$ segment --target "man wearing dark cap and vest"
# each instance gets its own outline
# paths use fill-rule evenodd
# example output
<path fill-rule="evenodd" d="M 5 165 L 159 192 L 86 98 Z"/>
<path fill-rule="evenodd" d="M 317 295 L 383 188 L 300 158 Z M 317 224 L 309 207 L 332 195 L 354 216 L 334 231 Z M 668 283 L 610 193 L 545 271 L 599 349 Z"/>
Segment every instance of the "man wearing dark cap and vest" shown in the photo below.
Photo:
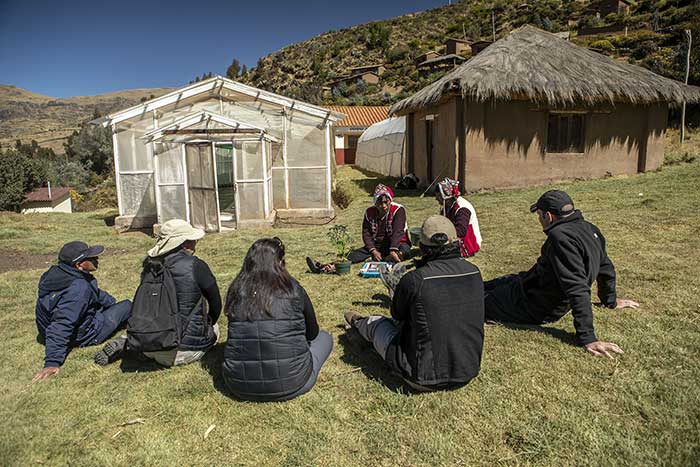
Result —
<path fill-rule="evenodd" d="M 405 274 L 400 280 L 393 295 L 390 318 L 382 316 L 363 317 L 353 310 L 345 313 L 345 321 L 368 341 L 393 370 L 400 374 L 409 386 L 418 391 L 430 391 L 451 389 L 465 385 L 479 373 L 482 352 L 484 312 L 483 303 L 483 283 L 479 269 L 462 257 L 455 227 L 450 220 L 442 216 L 435 215 L 429 217 L 422 225 L 420 245 L 423 257 L 416 261 L 416 269 Z"/>
<path fill-rule="evenodd" d="M 44 368 L 35 375 L 33 380 L 38 381 L 58 373 L 71 347 L 82 347 L 100 344 L 110 337 L 113 333 L 126 324 L 131 312 L 131 303 L 128 299 L 118 302 L 108 293 L 98 288 L 97 281 L 92 274 L 98 267 L 98 256 L 104 251 L 104 247 L 100 245 L 89 246 L 80 240 L 64 244 L 58 255 L 58 264 L 52 266 L 41 276 L 35 310 L 39 341 L 45 345 L 45 357 Z"/>
<path fill-rule="evenodd" d="M 581 211 L 574 208 L 574 203 L 568 194 L 559 190 L 550 190 L 543 194 L 530 208 L 531 213 L 536 213 L 547 237 L 536 264 L 528 271 L 506 276 L 485 282 L 485 317 L 487 321 L 523 324 L 540 324 L 557 321 L 571 309 L 578 342 L 592 355 L 612 357 L 612 353 L 624 353 L 616 343 L 599 341 L 594 331 L 591 297 L 591 284 L 596 280 L 598 288 L 598 298 L 606 308 L 637 308 L 639 304 L 631 300 L 618 299 L 616 293 L 616 278 L 614 266 L 606 253 L 605 239 L 597 227 L 584 219 Z"/>

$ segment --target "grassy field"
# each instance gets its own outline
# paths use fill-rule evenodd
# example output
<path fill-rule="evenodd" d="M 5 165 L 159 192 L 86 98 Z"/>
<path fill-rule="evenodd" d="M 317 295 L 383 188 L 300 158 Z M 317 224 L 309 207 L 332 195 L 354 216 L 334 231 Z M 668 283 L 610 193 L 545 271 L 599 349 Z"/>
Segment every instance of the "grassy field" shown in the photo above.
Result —
<path fill-rule="evenodd" d="M 569 192 L 588 219 L 597 224 L 608 238 L 609 254 L 617 266 L 619 295 L 642 303 L 639 310 L 594 309 L 597 336 L 618 343 L 626 352 L 614 360 L 591 357 L 574 344 L 571 315 L 545 328 L 519 329 L 487 325 L 481 375 L 464 388 L 448 393 L 407 395 L 369 347 L 342 327 L 342 312 L 352 307 L 363 313 L 386 313 L 385 292 L 379 280 L 307 274 L 304 256 L 331 258 L 332 249 L 325 238 L 326 226 L 286 226 L 273 230 L 252 230 L 204 237 L 197 254 L 210 264 L 224 292 L 237 272 L 249 245 L 258 237 L 277 235 L 287 244 L 289 270 L 308 290 L 322 327 L 332 332 L 336 346 L 311 393 L 287 403 L 258 404 L 234 401 L 217 389 L 221 342 L 203 363 L 166 371 L 123 373 L 117 364 L 102 369 L 91 362 L 95 348 L 73 350 L 58 377 L 37 385 L 29 381 L 43 363 L 43 348 L 35 342 L 34 306 L 37 279 L 61 243 L 78 238 L 106 245 L 108 251 L 97 274 L 101 286 L 120 299 L 131 298 L 137 285 L 140 261 L 153 240 L 143 233 L 117 234 L 103 223 L 104 213 L 64 215 L 0 215 L 0 261 L 11 261 L 0 275 L 0 347 L 3 357 L 0 374 L 0 465 L 386 465 L 489 465 L 502 464 L 571 465 L 699 465 L 700 448 L 700 163 L 681 163 L 655 173 L 557 185 Z M 474 260 L 486 279 L 531 267 L 545 237 L 527 207 L 543 191 L 542 187 L 470 196 L 481 221 L 484 247 Z M 365 189 L 376 182 L 349 167 L 338 170 L 341 181 L 359 197 L 335 221 L 349 225 L 358 240 L 360 216 L 369 201 Z M 397 200 L 407 206 L 411 226 L 437 210 L 434 199 L 403 195 Z M 142 423 L 124 424 L 142 418 Z"/>

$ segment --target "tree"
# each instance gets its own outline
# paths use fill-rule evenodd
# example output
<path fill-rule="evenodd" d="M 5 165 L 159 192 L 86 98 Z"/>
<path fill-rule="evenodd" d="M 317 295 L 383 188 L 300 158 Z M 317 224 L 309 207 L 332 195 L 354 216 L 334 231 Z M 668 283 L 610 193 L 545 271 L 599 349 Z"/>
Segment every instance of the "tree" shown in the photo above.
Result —
<path fill-rule="evenodd" d="M 69 137 L 64 146 L 67 156 L 72 159 L 80 162 L 87 169 L 102 177 L 110 175 L 114 171 L 113 160 L 112 134 L 110 129 L 87 123 L 82 125 L 79 131 L 75 131 Z"/>
<path fill-rule="evenodd" d="M 240 63 L 235 57 L 232 61 L 231 65 L 227 68 L 226 72 L 226 76 L 230 79 L 234 80 L 238 78 L 241 68 Z"/>
<path fill-rule="evenodd" d="M 46 179 L 46 168 L 47 160 L 33 159 L 16 150 L 9 149 L 5 151 L 0 151 L 0 210 L 7 210 L 18 211 L 24 199 L 26 193 L 42 185 Z"/>
<path fill-rule="evenodd" d="M 370 23 L 365 36 L 365 41 L 366 45 L 369 50 L 376 49 L 387 49 L 389 45 L 389 40 L 391 32 L 390 29 L 381 22 Z"/>

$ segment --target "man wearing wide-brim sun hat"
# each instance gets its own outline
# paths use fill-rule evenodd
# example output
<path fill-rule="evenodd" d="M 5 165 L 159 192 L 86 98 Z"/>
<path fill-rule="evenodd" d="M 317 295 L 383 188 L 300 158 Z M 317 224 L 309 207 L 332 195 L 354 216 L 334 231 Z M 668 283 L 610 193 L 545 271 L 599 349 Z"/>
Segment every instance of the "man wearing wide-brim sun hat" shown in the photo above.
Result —
<path fill-rule="evenodd" d="M 165 222 L 161 227 L 155 246 L 148 251 L 148 255 L 143 263 L 144 269 L 163 266 L 171 273 L 177 294 L 178 319 L 182 325 L 179 348 L 175 349 L 145 352 L 145 356 L 166 367 L 188 364 L 201 359 L 208 350 L 215 345 L 219 335 L 218 319 L 222 308 L 222 303 L 217 282 L 208 265 L 195 255 L 197 241 L 203 238 L 205 234 L 203 230 L 192 227 L 187 221 L 176 219 Z M 96 363 L 105 364 L 116 359 L 124 346 L 124 342 L 117 340 L 104 347 L 102 356 L 96 355 Z"/>
<path fill-rule="evenodd" d="M 483 284 L 479 269 L 462 257 L 456 231 L 452 222 L 444 216 L 434 215 L 425 220 L 421 229 L 420 247 L 423 253 L 422 259 L 416 261 L 416 269 L 405 274 L 398 283 L 393 296 L 391 308 L 391 318 L 380 316 L 364 317 L 353 311 L 345 313 L 346 322 L 373 345 L 375 349 L 391 368 L 400 374 L 411 388 L 421 391 L 452 389 L 466 384 L 479 373 L 483 342 Z"/>

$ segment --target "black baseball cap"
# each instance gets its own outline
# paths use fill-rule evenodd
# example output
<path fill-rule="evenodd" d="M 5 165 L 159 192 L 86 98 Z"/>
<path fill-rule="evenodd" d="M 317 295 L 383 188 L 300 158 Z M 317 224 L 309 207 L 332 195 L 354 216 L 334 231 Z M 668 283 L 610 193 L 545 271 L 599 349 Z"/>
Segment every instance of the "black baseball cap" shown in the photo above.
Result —
<path fill-rule="evenodd" d="M 559 190 L 549 190 L 540 196 L 536 203 L 532 204 L 530 207 L 530 212 L 534 213 L 539 209 L 546 212 L 551 212 L 557 215 L 562 215 L 571 213 L 574 209 L 574 204 L 572 199 L 566 192 Z M 564 209 L 567 205 L 571 206 L 568 209 Z"/>
<path fill-rule="evenodd" d="M 100 245 L 89 246 L 85 243 L 80 241 L 73 241 L 63 245 L 58 256 L 59 261 L 68 264 L 73 265 L 88 258 L 95 257 L 104 252 L 104 246 Z"/>

